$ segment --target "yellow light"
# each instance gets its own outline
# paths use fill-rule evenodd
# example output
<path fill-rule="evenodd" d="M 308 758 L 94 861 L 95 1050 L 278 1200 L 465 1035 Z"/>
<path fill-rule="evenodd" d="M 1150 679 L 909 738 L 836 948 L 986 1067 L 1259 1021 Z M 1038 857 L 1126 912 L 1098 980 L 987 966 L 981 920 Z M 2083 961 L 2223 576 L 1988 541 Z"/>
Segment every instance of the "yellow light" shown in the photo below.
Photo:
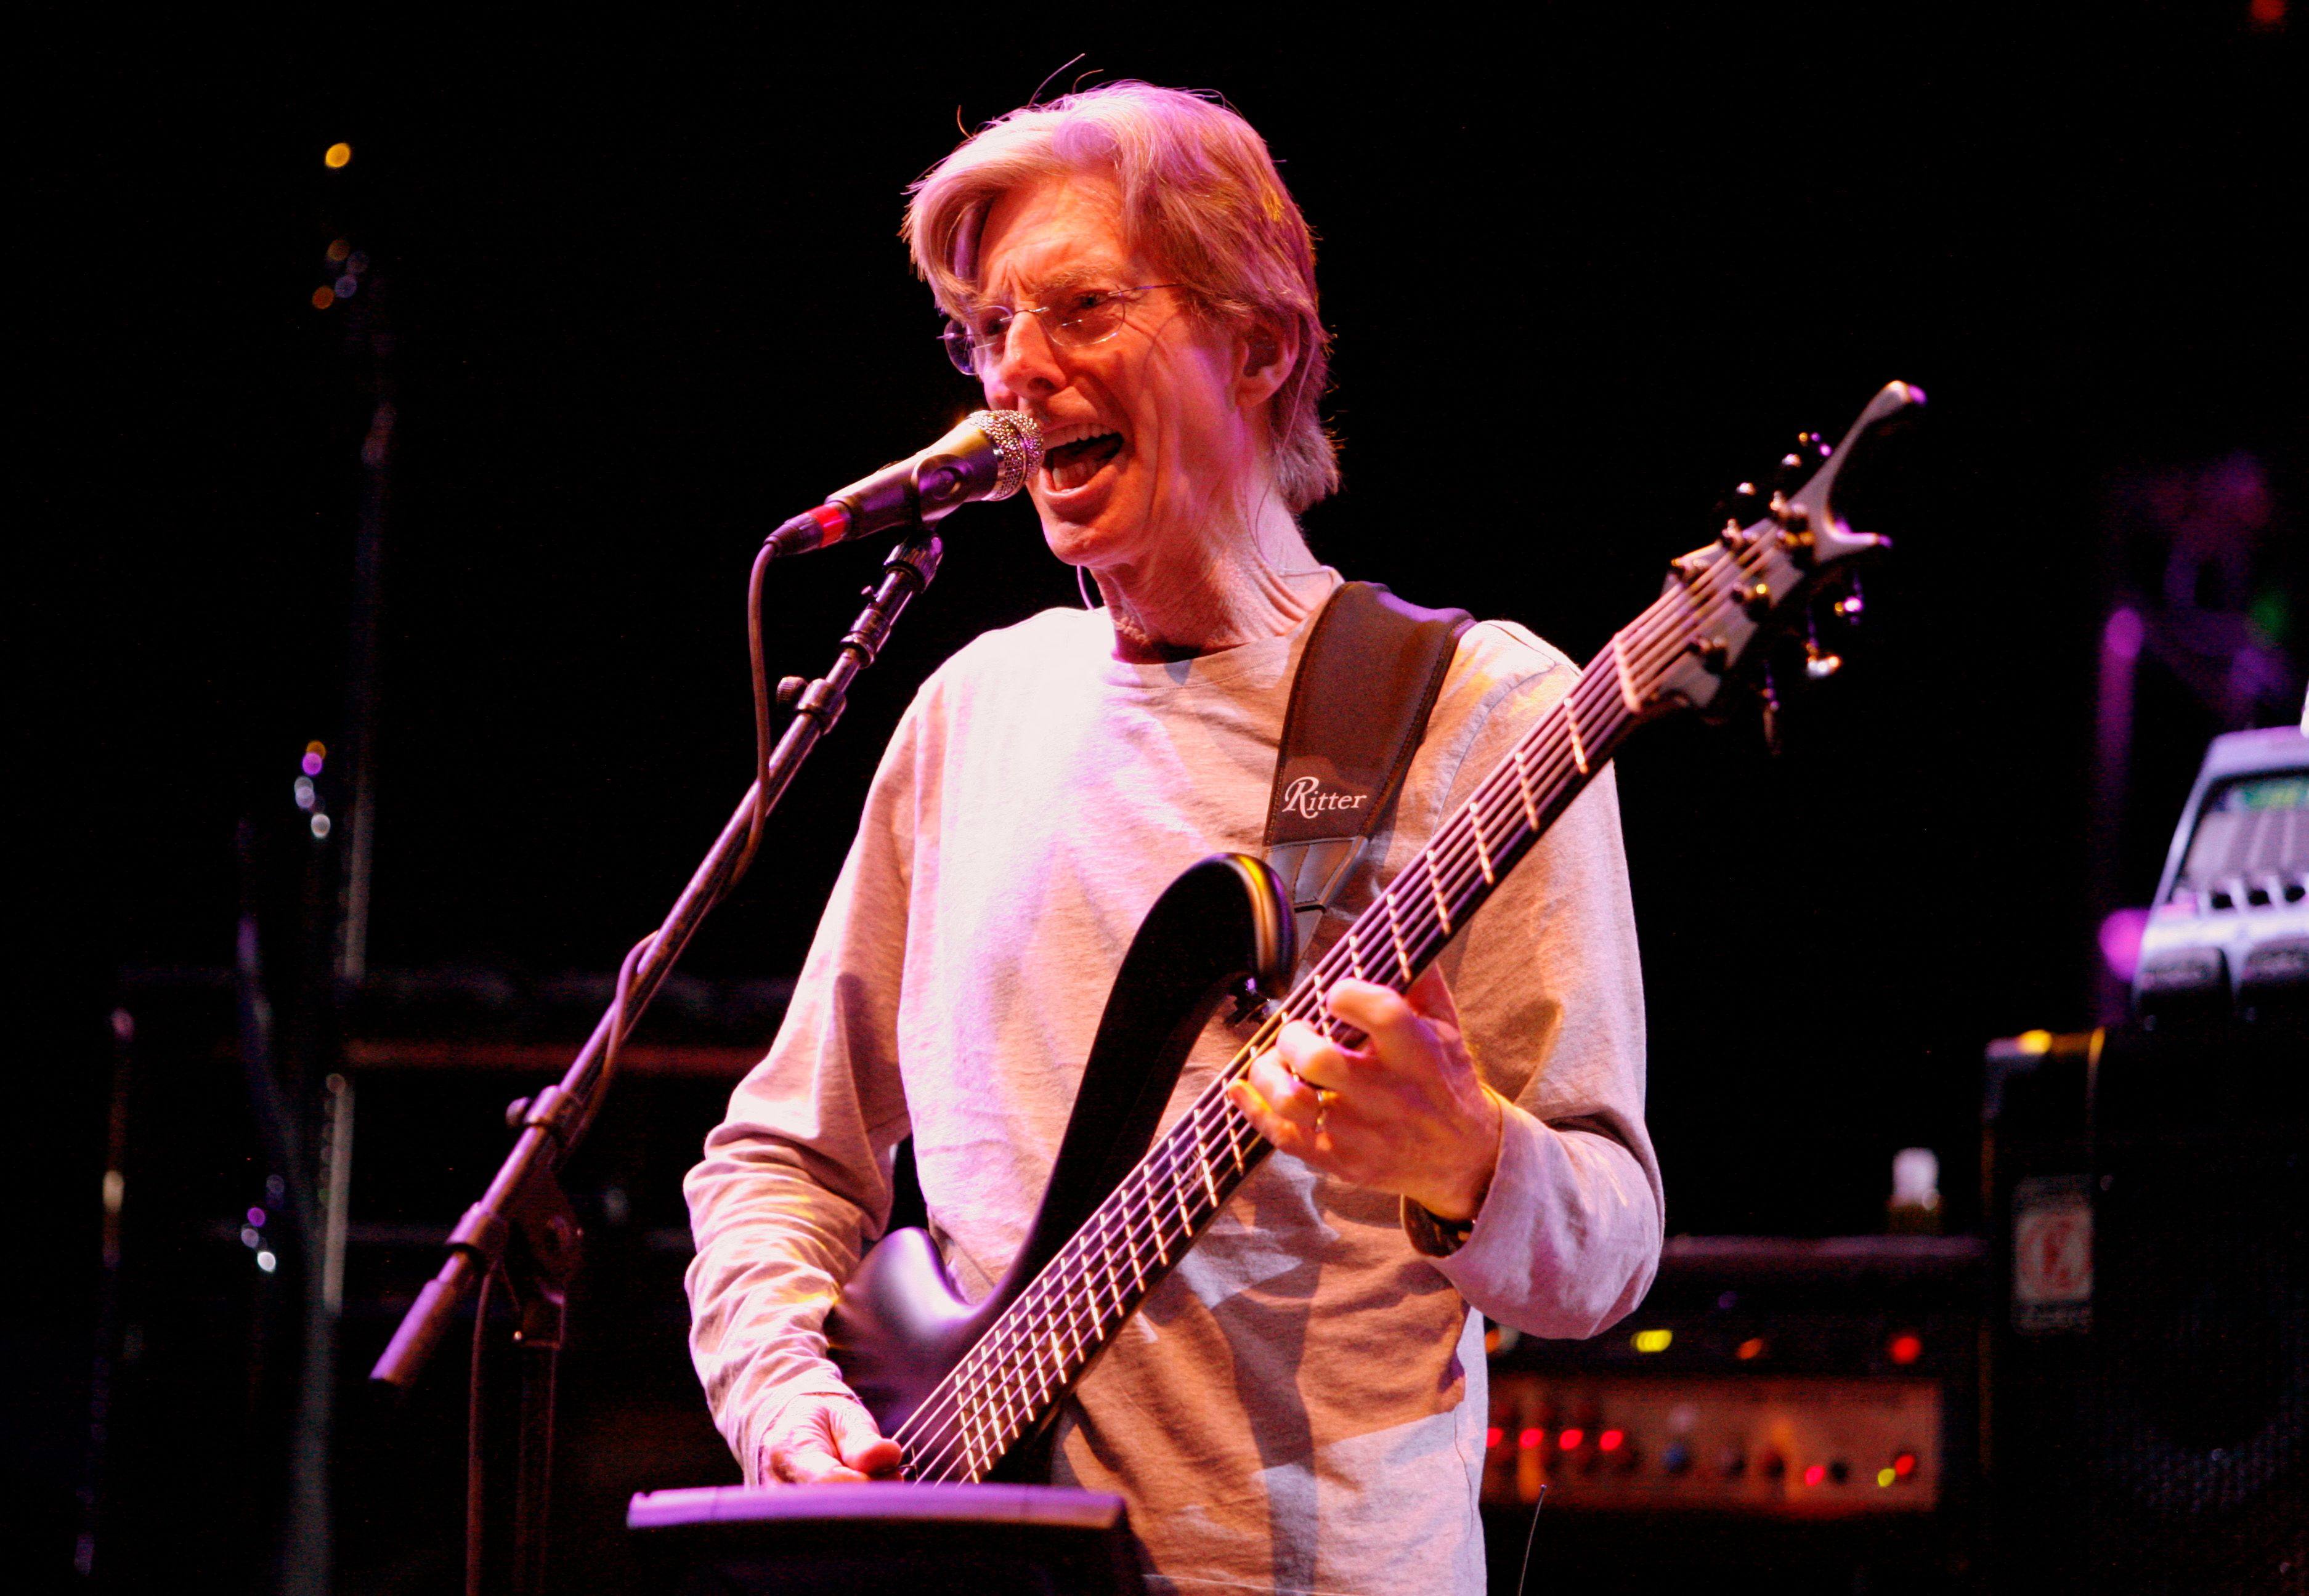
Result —
<path fill-rule="evenodd" d="M 324 743 L 316 740 L 308 742 L 304 753 L 320 758 L 325 758 L 327 751 Z"/>
<path fill-rule="evenodd" d="M 1672 1344 L 1673 1332 L 1667 1328 L 1639 1330 L 1632 1337 L 1633 1345 L 1638 1353 L 1651 1354 L 1665 1351 Z"/>
<path fill-rule="evenodd" d="M 325 166 L 333 169 L 342 168 L 348 165 L 352 158 L 352 147 L 349 142 L 340 142 L 330 145 L 324 157 Z"/>
<path fill-rule="evenodd" d="M 333 241 L 326 251 L 326 259 L 333 263 L 342 263 L 351 252 L 348 239 L 339 238 Z"/>
<path fill-rule="evenodd" d="M 1898 1477 L 1894 1470 L 1888 1467 L 1879 1471 L 1876 1480 L 1880 1488 L 1890 1488 L 1894 1484 Z"/>
<path fill-rule="evenodd" d="M 333 289 L 326 285 L 315 289 L 311 297 L 311 303 L 316 309 L 324 310 L 330 307 L 335 300 Z"/>
<path fill-rule="evenodd" d="M 2045 1030 L 2033 1030 L 2022 1033 L 2016 1039 L 2021 1051 L 2026 1054 L 2040 1056 L 2049 1052 L 2054 1040 L 2052 1033 Z"/>

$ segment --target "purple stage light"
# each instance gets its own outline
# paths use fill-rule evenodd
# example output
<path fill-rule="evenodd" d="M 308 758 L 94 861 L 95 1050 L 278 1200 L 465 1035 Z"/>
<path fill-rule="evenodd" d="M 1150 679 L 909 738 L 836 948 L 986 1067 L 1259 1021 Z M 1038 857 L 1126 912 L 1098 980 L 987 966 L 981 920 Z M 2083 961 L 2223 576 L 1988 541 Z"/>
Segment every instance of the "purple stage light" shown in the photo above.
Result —
<path fill-rule="evenodd" d="M 2112 912 L 2101 922 L 2097 937 L 2106 966 L 2112 978 L 2121 983 L 2130 984 L 2134 978 L 2144 929 L 2150 912 L 2143 908 L 2123 908 Z"/>

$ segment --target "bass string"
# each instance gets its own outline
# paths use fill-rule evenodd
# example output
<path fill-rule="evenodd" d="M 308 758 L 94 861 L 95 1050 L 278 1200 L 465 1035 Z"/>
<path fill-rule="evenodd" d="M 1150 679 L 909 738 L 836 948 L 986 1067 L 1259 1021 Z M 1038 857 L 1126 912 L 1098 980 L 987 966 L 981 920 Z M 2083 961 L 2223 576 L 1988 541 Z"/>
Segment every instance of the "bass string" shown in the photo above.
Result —
<path fill-rule="evenodd" d="M 1084 1342 L 1102 1340 L 1110 1316 L 1120 1323 L 1141 1293 L 1122 1294 L 1117 1272 L 1108 1263 L 1110 1307 L 1096 1302 L 1094 1270 L 1084 1269 L 1082 1255 L 1113 1247 L 1114 1214 L 1102 1214 L 1098 1225 L 1086 1227 L 1081 1238 L 1099 1245 L 1074 1247 L 1063 1251 L 1042 1282 L 1045 1289 L 1018 1307 L 1025 1310 L 1009 1326 L 1012 1356 L 1008 1371 L 997 1365 L 996 1373 L 1015 1372 L 1016 1350 L 1030 1350 L 1034 1355 L 1033 1378 L 1038 1387 L 1027 1400 L 1034 1405 L 1068 1375 L 1065 1364 L 1054 1359 L 1046 1376 L 1042 1353 L 1055 1332 L 1062 1342 L 1073 1342 L 1068 1351 L 1077 1357 Z M 1518 749 L 1524 759 L 1502 763 L 1487 783 L 1453 821 L 1466 824 L 1447 828 L 1441 850 L 1431 847 L 1425 854 L 1431 885 L 1440 896 L 1442 874 L 1437 859 L 1449 858 L 1453 878 L 1452 895 L 1460 901 L 1463 919 L 1470 911 L 1466 900 L 1475 893 L 1473 877 L 1466 874 L 1471 850 L 1475 869 L 1483 872 L 1487 888 L 1503 868 L 1511 868 L 1532 833 L 1513 822 L 1513 804 L 1505 804 L 1509 824 L 1502 828 L 1500 844 L 1493 858 L 1480 833 L 1485 798 L 1500 798 L 1505 793 L 1504 772 L 1513 768 L 1518 773 L 1517 786 L 1528 809 L 1537 802 L 1528 792 L 1528 749 Z M 1208 1207 L 1182 1179 L 1176 1155 L 1182 1148 L 1176 1143 L 1161 1151 L 1169 1155 L 1161 1160 L 1181 1209 L 1180 1230 L 1189 1243 L 1197 1221 L 1224 1200 L 1224 1195 L 1207 1189 Z M 1574 697 L 1589 697 L 1589 720 L 1603 734 L 1598 753 L 1618 741 L 1628 718 L 1623 712 L 1600 716 L 1590 694 L 1581 694 Z M 1237 1168 L 1227 1176 L 1232 1187 L 1243 1171 L 1242 1121 L 1230 1114 L 1224 1122 L 1226 1134 L 1221 1150 L 1232 1154 Z M 1154 1240 L 1159 1249 L 1163 1238 L 1159 1232 L 1166 1223 L 1162 1204 L 1147 1180 L 1141 1180 L 1147 1225 L 1157 1232 Z M 1657 634 L 1655 625 L 1643 625 L 1628 630 L 1643 640 L 1637 649 L 1648 677 L 1657 650 L 1650 645 Z M 1122 1206 L 1120 1232 L 1126 1246 L 1137 1247 L 1137 1214 L 1131 1211 L 1132 1198 Z M 1426 945 L 1438 937 L 1423 926 L 1416 937 L 1423 946 L 1416 962 L 1423 963 L 1431 955 Z M 1052 1298 L 1065 1309 L 1063 1329 L 1049 1310 Z M 1580 686 L 1604 681 L 1600 672 L 1584 672 Z M 1451 930 L 1448 911 L 1440 916 L 1440 936 L 1447 939 Z M 1086 1306 L 1091 1321 L 1090 1334 L 1082 1335 L 1080 1323 Z M 1354 945 L 1346 947 L 1350 966 L 1361 970 Z M 1206 1171 L 1209 1148 L 1198 1145 L 1198 1161 Z M 1152 1160 L 1141 1173 L 1152 1175 L 1155 1160 Z M 1602 694 L 1606 704 L 1614 702 L 1613 694 Z M 1086 1281 L 1093 1283 L 1087 1294 L 1081 1289 Z M 1560 768 L 1560 756 L 1546 763 Z"/>
<path fill-rule="evenodd" d="M 1543 741 L 1560 742 L 1568 728 L 1560 702 L 1515 751 L 1524 757 L 1503 759 L 1421 854 L 1408 864 L 1292 995 L 1295 997 L 1325 989 L 1345 974 L 1363 975 L 1361 934 L 1378 911 L 1384 910 L 1399 927 L 1405 906 L 1415 907 L 1420 953 L 1409 961 L 1415 969 L 1433 955 L 1425 945 L 1438 936 L 1446 941 L 1457 927 L 1446 920 L 1436 932 L 1428 931 L 1427 894 L 1405 884 L 1423 864 L 1440 891 L 1448 867 L 1450 895 L 1463 923 L 1500 874 L 1511 867 L 1538 834 L 1517 812 L 1526 807 L 1520 793 L 1529 785 L 1531 744 Z M 1621 740 L 1632 720 L 1621 694 L 1602 686 L 1603 675 L 1592 669 L 1584 672 L 1567 699 L 1587 696 L 1591 682 L 1604 706 L 1589 702 L 1589 720 L 1602 733 L 1597 746 L 1607 751 Z M 1665 617 L 1647 614 L 1628 631 L 1640 638 L 1639 657 L 1647 677 L 1685 647 L 1685 640 L 1709 618 L 1708 604 L 1694 620 L 1663 641 Z M 1221 1093 L 1267 1042 L 1260 1037 L 1247 1046 L 1226 1074 L 1201 1096 L 1182 1121 L 1207 1129 L 1209 1109 L 1226 1104 Z M 1547 748 L 1540 781 L 1547 796 L 1532 795 L 1527 807 L 1534 811 L 1552 809 L 1570 797 L 1561 746 Z M 1492 809 L 1499 840 L 1497 847 L 1476 841 L 1474 815 Z M 1482 874 L 1485 855 L 1493 862 L 1489 877 Z M 1241 1126 L 1240 1116 L 1228 1115 L 1223 1123 Z M 1240 1146 L 1228 1143 L 1219 1150 L 1233 1154 Z M 1666 595 L 1652 608 L 1659 610 L 1673 595 Z M 1509 772 L 1518 772 L 1511 793 Z M 1589 761 L 1590 772 L 1605 761 Z M 1542 817 L 1543 830 L 1552 815 Z"/>
<path fill-rule="evenodd" d="M 1068 1362 L 1052 1358 L 1046 1375 L 1043 1353 L 1054 1333 L 1077 1359 L 1085 1342 L 1103 1342 L 1110 1317 L 1119 1324 L 1143 1294 L 1143 1288 L 1126 1296 L 1120 1289 L 1119 1274 L 1108 1262 L 1110 1307 L 1096 1301 L 1094 1271 L 1084 1268 L 1082 1255 L 1114 1246 L 1115 1215 L 1103 1212 L 1077 1239 L 1099 1246 L 1068 1247 L 1037 1284 L 1044 1289 L 1017 1306 L 1016 1322 L 997 1326 L 1008 1331 L 1009 1358 L 993 1367 L 995 1374 L 1016 1374 L 1019 1350 L 1033 1353 L 1034 1390 L 1023 1399 L 1001 1405 L 1036 1408 L 1051 1391 L 1068 1382 Z M 1506 772 L 1517 772 L 1517 789 L 1527 809 L 1536 807 L 1537 798 L 1529 793 L 1529 749 L 1518 748 L 1523 759 L 1503 761 L 1470 802 L 1447 825 L 1444 834 L 1424 853 L 1432 887 L 1440 894 L 1443 872 L 1436 861 L 1445 859 L 1451 866 L 1452 896 L 1460 902 L 1462 920 L 1472 910 L 1466 900 L 1489 887 L 1501 871 L 1511 867 L 1535 833 L 1514 819 L 1515 804 L 1506 798 Z M 1225 1195 L 1210 1189 L 1198 1195 L 1182 1181 L 1177 1156 L 1183 1145 L 1174 1143 L 1157 1151 L 1167 1155 L 1133 1172 L 1151 1176 L 1157 1160 L 1163 1165 L 1180 1208 L 1180 1246 L 1190 1245 L 1198 1222 L 1224 1202 Z M 1590 770 L 1608 757 L 1608 748 L 1619 740 L 1630 718 L 1621 709 L 1621 695 L 1602 691 L 1603 675 L 1590 669 L 1575 686 L 1596 686 L 1595 694 L 1573 694 L 1574 702 L 1587 697 L 1590 722 L 1602 735 L 1598 741 L 1599 757 L 1589 764 Z M 1232 1155 L 1236 1167 L 1227 1177 L 1230 1191 L 1245 1172 L 1243 1134 L 1248 1128 L 1237 1115 L 1225 1116 L 1223 1151 Z M 1637 651 L 1647 678 L 1662 651 L 1656 647 L 1659 628 L 1654 624 L 1630 627 L 1617 643 L 1631 634 L 1641 639 Z M 1497 850 L 1488 848 L 1479 832 L 1486 798 L 1499 803 L 1508 815 Z M 1164 1238 L 1159 1232 L 1167 1221 L 1150 1181 L 1143 1180 L 1146 1225 L 1157 1232 L 1154 1239 L 1159 1250 Z M 1423 964 L 1433 954 L 1427 944 L 1448 940 L 1452 929 L 1447 911 L 1438 930 L 1429 931 L 1423 923 L 1415 936 L 1422 947 L 1414 963 Z M 1135 1249 L 1139 1245 L 1137 1216 L 1127 1200 L 1120 1212 L 1122 1240 Z M 1207 1187 L 1213 1184 L 1206 1169 L 1210 1149 L 1198 1142 L 1197 1152 Z M 1543 781 L 1561 774 L 1561 754 L 1548 759 Z M 1054 1297 L 1065 1309 L 1063 1331 L 1050 1310 Z M 1083 1335 L 1080 1322 L 1086 1305 L 1091 1321 L 1090 1334 Z M 1469 869 L 1471 860 L 1474 870 L 1483 874 L 1483 889 L 1477 889 Z M 1349 964 L 1360 971 L 1354 945 L 1346 946 Z M 1612 707 L 1611 714 L 1598 714 L 1595 696 Z M 1398 884 L 1412 873 L 1408 867 L 1398 875 Z M 1551 789 L 1549 808 L 1561 794 Z M 1661 618 L 1649 614 L 1642 618 L 1647 624 Z M 1085 1281 L 1094 1282 L 1086 1294 L 1081 1289 Z M 1569 720 L 1558 734 L 1570 730 Z"/>
<path fill-rule="evenodd" d="M 1118 1212 L 1126 1236 L 1136 1238 L 1141 1218 L 1160 1241 L 1160 1227 L 1168 1221 L 1168 1207 L 1151 1188 L 1151 1167 L 1142 1164 L 1059 1254 L 1025 1297 L 998 1322 L 950 1376 L 962 1385 L 975 1381 L 994 1388 L 978 1393 L 974 1406 L 989 1410 L 1004 1428 L 1032 1416 L 1050 1392 L 1069 1383 L 1072 1363 L 1088 1348 L 1103 1345 L 1111 1324 L 1119 1327 L 1146 1292 L 1143 1267 L 1133 1267 L 1129 1282 L 1111 1263 Z M 966 1425 L 956 1407 L 964 1393 L 941 1392 L 924 1405 L 895 1438 L 950 1439 L 967 1445 Z M 1174 1168 L 1169 1171 L 1174 1203 L 1183 1206 L 1191 1222 L 1225 1199 L 1216 1182 L 1189 1186 Z M 1107 1248 L 1108 1300 L 1101 1303 L 1095 1290 L 1081 1290 L 1082 1282 L 1094 1274 L 1085 1258 Z M 1047 1298 L 1070 1296 L 1062 1321 L 1042 1307 Z M 945 1434 L 937 1437 L 920 1434 L 921 1425 L 935 1422 Z M 1064 1350 L 1064 1359 L 1049 1356 L 1053 1342 Z M 1087 1334 L 1080 1323 L 1086 1309 L 1091 1321 Z M 1133 1207 L 1143 1199 L 1143 1215 Z"/>
<path fill-rule="evenodd" d="M 1039 1409 L 1050 1392 L 1068 1383 L 1068 1361 L 1047 1355 L 1054 1338 L 1075 1358 L 1085 1342 L 1102 1342 L 1109 1318 L 1120 1324 L 1144 1291 L 1122 1294 L 1110 1262 L 1111 1308 L 1088 1294 L 1093 1329 L 1088 1336 L 1081 1334 L 1081 1283 L 1090 1273 L 1079 1255 L 1114 1246 L 1115 1213 L 1103 1209 L 1036 1282 L 1036 1289 L 995 1327 L 980 1346 L 995 1353 L 991 1359 L 974 1359 L 978 1367 L 956 1371 L 964 1379 L 1007 1378 L 1013 1389 L 985 1393 L 1000 1419 L 995 1445 L 1006 1441 L 1009 1431 Z M 1160 1146 L 1117 1194 L 1123 1241 L 1135 1249 L 1142 1245 L 1135 1206 L 1143 1196 L 1146 1221 L 1159 1250 L 1169 1218 L 1151 1186 L 1159 1167 L 1180 1207 L 1181 1246 L 1191 1240 L 1197 1221 L 1215 1211 L 1224 1198 L 1206 1174 L 1201 1191 L 1184 1180 L 1178 1163 L 1184 1138 Z M 1231 1111 L 1224 1117 L 1224 1150 L 1233 1153 L 1238 1169 L 1227 1174 L 1230 1191 L 1243 1170 L 1247 1124 Z M 1420 964 L 1431 955 L 1430 945 L 1449 938 L 1449 926 L 1431 930 L 1423 922 L 1414 930 Z M 1062 1330 L 1048 1306 L 1056 1297 L 1066 1308 Z M 1515 843 L 1503 838 L 1501 862 L 1511 867 Z M 939 1403 L 941 1419 L 958 1420 L 959 1416 Z M 1197 1152 L 1207 1160 L 1208 1149 L 1199 1146 Z"/>
<path fill-rule="evenodd" d="M 1117 1190 L 1120 1197 L 1135 1184 L 1143 1189 L 1111 1212 L 1113 1199 L 1101 1208 L 1017 1304 L 982 1339 L 980 1349 L 1001 1337 L 1007 1359 L 972 1372 L 985 1379 L 1016 1375 L 1021 1350 L 1034 1352 L 1036 1390 L 1025 1399 L 1030 1411 L 1068 1380 L 1068 1362 L 1080 1359 L 1085 1344 L 1103 1344 L 1110 1317 L 1118 1326 L 1144 1296 L 1137 1198 L 1144 1197 L 1143 1217 L 1159 1254 L 1164 1251 L 1166 1217 L 1151 1179 L 1158 1163 L 1167 1174 L 1180 1213 L 1177 1246 L 1187 1247 L 1248 1171 L 1247 1152 L 1259 1142 L 1219 1094 L 1279 1029 L 1279 1014 L 1254 1040 L 1174 1128 Z M 1548 747 L 1540 781 L 1549 796 L 1544 804 L 1531 790 L 1530 743 L 1569 744 L 1575 720 L 1565 707 L 1587 700 L 1588 720 L 1596 732 L 1596 758 L 1573 761 L 1588 766 L 1583 776 L 1604 763 L 1634 720 L 1618 680 L 1631 641 L 1646 685 L 1712 620 L 1721 591 L 1710 591 L 1680 626 L 1669 613 L 1676 598 L 1694 599 L 1696 588 L 1718 589 L 1725 561 L 1704 570 L 1700 581 L 1672 590 L 1612 641 L 1615 657 L 1610 678 L 1591 667 L 1507 760 L 1502 760 L 1420 855 L 1398 873 L 1387 893 L 1397 893 L 1423 863 L 1440 910 L 1430 929 L 1424 895 L 1414 892 L 1421 908 L 1414 935 L 1421 946 L 1414 967 L 1425 964 L 1454 932 L 1450 912 L 1443 908 L 1445 868 L 1452 880 L 1448 894 L 1463 923 L 1501 874 L 1511 868 L 1539 833 L 1529 825 L 1531 813 L 1567 800 L 1561 746 Z M 1125 1294 L 1110 1253 L 1118 1241 L 1130 1249 L 1139 1286 Z M 1059 1330 L 1053 1302 L 1066 1309 L 1061 1345 L 1071 1340 L 1065 1359 L 1053 1358 L 1045 1379 L 1041 1351 Z M 1350 971 L 1362 974 L 1358 934 L 1371 918 L 1368 910 L 1331 953 L 1345 951 Z M 1096 1301 L 1094 1263 L 1105 1251 L 1111 1309 Z M 1203 1190 L 1183 1182 L 1180 1157 L 1191 1143 Z M 1492 807 L 1504 812 L 1496 848 L 1482 834 L 1483 815 Z M 1218 1191 L 1212 1153 L 1229 1154 L 1235 1168 L 1224 1173 L 1227 1191 Z M 1328 957 L 1317 971 L 1327 979 L 1300 983 L 1320 991 L 1347 971 L 1328 969 Z M 1729 562 L 1745 576 L 1751 544 Z M 1216 1105 L 1230 1111 L 1216 1122 L 1204 1118 L 1204 1110 Z M 1090 1334 L 1079 1334 L 1084 1306 L 1089 1309 Z M 1399 927 L 1403 902 L 1388 905 Z M 1221 1132 L 1216 1148 L 1204 1139 L 1214 1128 Z M 1180 1138 L 1174 1132 L 1191 1125 L 1193 1134 Z"/>

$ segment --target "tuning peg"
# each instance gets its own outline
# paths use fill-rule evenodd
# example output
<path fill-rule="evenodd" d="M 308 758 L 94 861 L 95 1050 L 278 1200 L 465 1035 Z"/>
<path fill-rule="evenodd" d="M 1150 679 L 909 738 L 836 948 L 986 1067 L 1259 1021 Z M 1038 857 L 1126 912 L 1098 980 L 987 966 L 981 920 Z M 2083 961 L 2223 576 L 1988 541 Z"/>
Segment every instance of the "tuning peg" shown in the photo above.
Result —
<path fill-rule="evenodd" d="M 1736 546 L 1740 540 L 1737 535 L 1742 528 L 1761 518 L 1765 514 L 1764 496 L 1753 481 L 1743 481 L 1717 502 L 1717 510 L 1723 522 L 1723 539 L 1727 546 Z"/>
<path fill-rule="evenodd" d="M 1784 751 L 1779 715 L 1780 704 L 1774 672 L 1768 664 L 1763 674 L 1760 689 L 1762 730 L 1768 752 L 1776 758 Z"/>
<path fill-rule="evenodd" d="M 1849 627 L 1857 627 L 1865 607 L 1859 580 L 1856 575 L 1850 579 L 1849 591 L 1832 606 L 1832 613 Z"/>
<path fill-rule="evenodd" d="M 1797 434 L 1794 445 L 1780 457 L 1772 474 L 1772 485 L 1786 491 L 1793 491 L 1809 478 L 1832 451 L 1817 433 L 1806 431 Z"/>
<path fill-rule="evenodd" d="M 1809 612 L 1806 618 L 1806 635 L 1804 644 L 1806 678 L 1810 682 L 1815 683 L 1826 680 L 1841 669 L 1843 661 L 1839 655 L 1821 650 L 1818 640 L 1816 617 Z"/>

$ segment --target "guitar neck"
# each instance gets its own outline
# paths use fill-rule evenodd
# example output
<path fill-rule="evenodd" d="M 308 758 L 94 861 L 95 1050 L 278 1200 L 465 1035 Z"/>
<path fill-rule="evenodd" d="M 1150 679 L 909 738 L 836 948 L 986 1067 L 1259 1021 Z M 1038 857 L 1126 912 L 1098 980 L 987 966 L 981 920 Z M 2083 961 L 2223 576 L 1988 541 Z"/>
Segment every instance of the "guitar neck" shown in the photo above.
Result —
<path fill-rule="evenodd" d="M 1709 633 L 1736 612 L 1746 593 L 1742 559 L 1708 568 L 1695 567 L 1618 634 L 1336 943 L 1271 1010 L 1266 1022 L 894 1436 L 906 1452 L 912 1479 L 935 1481 L 979 1481 L 1042 1421 L 1272 1148 L 1234 1109 L 1224 1093 L 1290 1021 L 1303 1021 L 1349 1047 L 1363 1039 L 1325 1012 L 1324 996 L 1336 981 L 1353 977 L 1405 991 L 1639 723 L 1674 702 L 1669 677 L 1708 651 Z"/>

